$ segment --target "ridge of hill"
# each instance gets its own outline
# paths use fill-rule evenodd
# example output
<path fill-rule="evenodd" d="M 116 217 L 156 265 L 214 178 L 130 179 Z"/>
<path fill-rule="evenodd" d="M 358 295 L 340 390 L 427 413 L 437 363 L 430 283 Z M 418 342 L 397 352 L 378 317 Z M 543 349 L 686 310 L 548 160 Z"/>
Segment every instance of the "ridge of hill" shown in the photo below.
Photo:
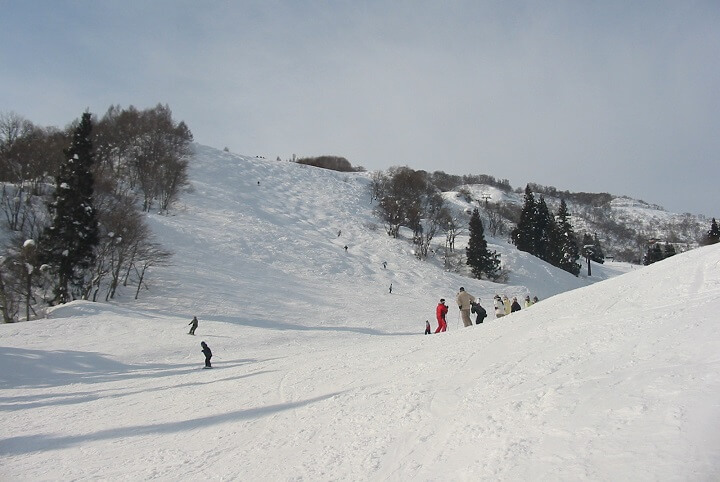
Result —
<path fill-rule="evenodd" d="M 551 211 L 557 212 L 562 198 L 566 201 L 575 233 L 580 237 L 584 234 L 597 235 L 605 254 L 612 259 L 640 264 L 650 244 L 655 241 L 673 243 L 679 253 L 698 247 L 698 242 L 710 227 L 710 220 L 704 216 L 687 213 L 680 214 L 669 212 L 660 206 L 625 196 L 609 195 L 585 195 L 589 199 L 601 198 L 602 202 L 582 202 L 577 200 L 583 196 L 573 196 L 569 198 L 541 192 L 533 192 L 537 200 L 542 195 Z M 524 193 L 502 190 L 490 185 L 475 184 L 459 187 L 464 192 L 469 193 L 471 200 L 468 204 L 480 208 L 481 215 L 485 209 L 495 209 L 503 218 L 507 236 L 516 222 L 507 215 L 512 212 L 517 217 L 524 204 Z M 461 199 L 465 196 L 460 191 L 446 193 L 446 198 L 455 197 Z"/>

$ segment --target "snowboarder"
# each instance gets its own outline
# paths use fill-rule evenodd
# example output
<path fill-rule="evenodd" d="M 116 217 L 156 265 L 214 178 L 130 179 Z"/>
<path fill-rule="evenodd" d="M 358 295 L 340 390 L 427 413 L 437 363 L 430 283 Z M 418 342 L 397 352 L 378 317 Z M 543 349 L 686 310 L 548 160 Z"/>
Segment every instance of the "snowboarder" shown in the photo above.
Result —
<path fill-rule="evenodd" d="M 447 328 L 446 317 L 448 311 L 448 307 L 445 303 L 445 299 L 441 299 L 436 308 L 436 318 L 438 322 L 438 327 L 435 332 L 436 333 L 441 332 L 445 332 Z"/>
<path fill-rule="evenodd" d="M 194 316 L 190 323 L 187 325 L 192 325 L 188 334 L 193 335 L 195 335 L 195 331 L 198 326 L 198 320 L 196 316 Z"/>
<path fill-rule="evenodd" d="M 521 307 L 517 300 L 517 297 L 514 297 L 511 306 L 511 312 L 521 311 Z"/>
<path fill-rule="evenodd" d="M 203 341 L 201 343 L 202 348 L 202 352 L 205 356 L 205 367 L 203 368 L 212 368 L 210 360 L 212 357 L 212 353 L 210 349 L 207 344 Z"/>
<path fill-rule="evenodd" d="M 433 333 L 431 331 L 431 327 L 429 321 L 430 320 L 426 320 L 425 335 Z"/>
<path fill-rule="evenodd" d="M 496 294 L 494 298 L 494 309 L 496 317 L 496 318 L 500 318 L 504 316 L 505 314 L 505 308 L 503 303 L 499 295 Z"/>
<path fill-rule="evenodd" d="M 465 327 L 472 326 L 472 321 L 470 317 L 471 304 L 475 302 L 475 297 L 474 297 L 465 291 L 464 287 L 460 287 L 460 289 L 456 299 L 461 315 L 463 323 Z"/>
<path fill-rule="evenodd" d="M 477 315 L 476 317 L 475 324 L 481 324 L 487 316 L 487 312 L 479 303 L 479 297 L 475 302 L 471 304 L 471 312 Z"/>

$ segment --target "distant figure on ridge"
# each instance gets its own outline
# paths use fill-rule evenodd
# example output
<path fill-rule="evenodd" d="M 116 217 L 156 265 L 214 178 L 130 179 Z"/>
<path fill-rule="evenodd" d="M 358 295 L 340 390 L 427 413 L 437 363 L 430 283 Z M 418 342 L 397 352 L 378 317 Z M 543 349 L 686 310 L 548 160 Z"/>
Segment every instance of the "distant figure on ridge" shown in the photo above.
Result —
<path fill-rule="evenodd" d="M 190 323 L 187 325 L 192 325 L 188 334 L 193 335 L 195 335 L 195 330 L 197 329 L 198 325 L 198 320 L 196 316 L 194 316 Z"/>
<path fill-rule="evenodd" d="M 516 297 L 514 297 L 511 306 L 511 312 L 521 311 L 521 307 L 519 303 L 518 302 Z"/>
<path fill-rule="evenodd" d="M 207 344 L 203 341 L 201 343 L 202 348 L 202 352 L 205 356 L 205 367 L 203 368 L 212 368 L 210 360 L 212 357 L 212 353 L 210 349 Z"/>
<path fill-rule="evenodd" d="M 525 308 L 526 308 L 530 307 L 533 303 L 531 300 L 529 295 L 526 295 L 524 302 Z"/>
<path fill-rule="evenodd" d="M 435 332 L 436 333 L 441 332 L 445 332 L 447 328 L 446 317 L 448 312 L 448 308 L 445 304 L 445 299 L 441 299 L 436 308 L 436 318 L 438 322 L 438 327 Z"/>
<path fill-rule="evenodd" d="M 465 327 L 472 326 L 472 321 L 470 317 L 471 304 L 475 302 L 475 297 L 474 297 L 465 291 L 464 287 L 460 287 L 460 289 L 456 299 L 461 315 L 463 323 Z"/>

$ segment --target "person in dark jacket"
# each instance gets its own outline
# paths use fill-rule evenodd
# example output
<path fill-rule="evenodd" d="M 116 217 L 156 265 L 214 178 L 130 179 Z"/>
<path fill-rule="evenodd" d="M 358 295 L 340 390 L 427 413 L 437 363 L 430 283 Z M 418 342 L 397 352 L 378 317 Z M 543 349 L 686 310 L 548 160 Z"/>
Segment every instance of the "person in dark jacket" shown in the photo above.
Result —
<path fill-rule="evenodd" d="M 521 307 L 519 303 L 518 302 L 516 297 L 514 297 L 511 306 L 511 312 L 521 311 Z"/>
<path fill-rule="evenodd" d="M 202 352 L 205 356 L 205 368 L 212 368 L 210 360 L 212 357 L 212 353 L 210 349 L 207 344 L 203 341 L 201 343 L 202 348 Z"/>
<path fill-rule="evenodd" d="M 195 335 L 195 331 L 198 326 L 198 320 L 196 316 L 194 316 L 190 323 L 187 325 L 192 325 L 188 334 L 193 335 Z"/>
<path fill-rule="evenodd" d="M 445 299 L 441 299 L 436 308 L 436 318 L 438 322 L 438 327 L 434 333 L 442 332 L 446 332 L 447 328 L 446 316 L 448 312 L 448 307 L 445 303 Z"/>
<path fill-rule="evenodd" d="M 475 303 L 471 303 L 471 312 L 477 315 L 476 317 L 475 324 L 481 324 L 487 316 L 487 311 L 477 302 L 473 302 Z"/>
<path fill-rule="evenodd" d="M 426 320 L 426 322 L 425 335 L 430 334 L 432 333 L 431 328 L 429 321 L 430 320 Z"/>

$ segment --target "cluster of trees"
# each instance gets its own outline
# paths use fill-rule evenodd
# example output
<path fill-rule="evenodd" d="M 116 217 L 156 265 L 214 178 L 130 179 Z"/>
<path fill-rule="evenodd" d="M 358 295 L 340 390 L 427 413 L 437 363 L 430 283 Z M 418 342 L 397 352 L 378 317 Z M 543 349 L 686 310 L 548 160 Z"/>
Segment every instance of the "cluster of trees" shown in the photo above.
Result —
<path fill-rule="evenodd" d="M 517 227 L 513 230 L 511 235 L 512 241 L 519 250 L 527 252 L 547 262 L 577 276 L 580 270 L 578 260 L 580 256 L 580 251 L 575 233 L 569 220 L 570 216 L 565 201 L 561 200 L 557 216 L 553 216 L 547 206 L 543 197 L 536 201 L 532 190 L 528 184 L 525 191 L 524 204 Z"/>
<path fill-rule="evenodd" d="M 428 256 L 431 240 L 443 229 L 446 233 L 446 249 L 454 250 L 454 240 L 458 230 L 457 221 L 453 219 L 439 191 L 428 179 L 427 174 L 423 171 L 416 171 L 407 167 L 392 167 L 386 172 L 375 172 L 371 182 L 371 198 L 378 201 L 374 212 L 383 222 L 388 235 L 398 237 L 400 228 L 404 226 L 413 231 L 413 243 L 417 246 L 416 255 L 422 259 Z"/>
<path fill-rule="evenodd" d="M 187 167 L 191 152 L 192 133 L 183 122 L 176 123 L 168 106 L 160 105 L 144 110 L 112 106 L 97 123 L 88 112 L 63 131 L 53 128 L 39 128 L 15 114 L 0 115 L 0 182 L 3 186 L 0 207 L 3 211 L 7 229 L 13 234 L 7 246 L 3 246 L 0 258 L 0 311 L 5 322 L 17 320 L 23 308 L 27 320 L 34 315 L 36 305 L 57 304 L 77 299 L 114 298 L 119 287 L 136 283 L 135 298 L 145 284 L 148 267 L 168 263 L 170 254 L 154 241 L 142 213 L 155 209 L 165 213 L 187 183 Z"/>
<path fill-rule="evenodd" d="M 710 229 L 706 233 L 703 240 L 702 244 L 707 245 L 715 244 L 720 242 L 720 228 L 719 228 L 715 218 L 712 218 L 711 225 Z"/>
<path fill-rule="evenodd" d="M 643 259 L 643 264 L 647 266 L 654 263 L 675 255 L 677 252 L 673 244 L 667 242 L 663 245 L 662 243 L 653 240 L 649 244 Z"/>
<path fill-rule="evenodd" d="M 529 183 L 528 186 L 533 192 L 546 195 L 551 197 L 565 199 L 565 200 L 595 207 L 600 207 L 609 206 L 611 201 L 613 200 L 613 196 L 608 193 L 590 193 L 580 192 L 560 191 L 556 188 L 552 186 L 545 186 L 534 183 Z"/>
<path fill-rule="evenodd" d="M 455 239 L 462 229 L 458 219 L 452 216 L 433 180 L 433 176 L 423 171 L 418 171 L 405 167 L 394 167 L 385 172 L 376 172 L 373 176 L 371 184 L 371 198 L 378 201 L 374 212 L 383 222 L 388 235 L 398 237 L 401 226 L 412 230 L 416 256 L 421 259 L 427 258 L 432 240 L 440 233 L 445 234 L 445 260 L 447 265 L 454 250 Z M 500 255 L 487 249 L 487 243 L 484 236 L 484 228 L 477 208 L 471 217 L 469 225 L 470 240 L 466 252 L 466 262 L 475 278 L 487 277 L 494 280 L 498 278 L 500 269 Z"/>
<path fill-rule="evenodd" d="M 324 156 L 300 158 L 295 161 L 297 163 L 342 172 L 365 172 L 364 168 L 360 166 L 354 168 L 350 162 L 345 157 L 325 155 L 327 156 Z"/>

